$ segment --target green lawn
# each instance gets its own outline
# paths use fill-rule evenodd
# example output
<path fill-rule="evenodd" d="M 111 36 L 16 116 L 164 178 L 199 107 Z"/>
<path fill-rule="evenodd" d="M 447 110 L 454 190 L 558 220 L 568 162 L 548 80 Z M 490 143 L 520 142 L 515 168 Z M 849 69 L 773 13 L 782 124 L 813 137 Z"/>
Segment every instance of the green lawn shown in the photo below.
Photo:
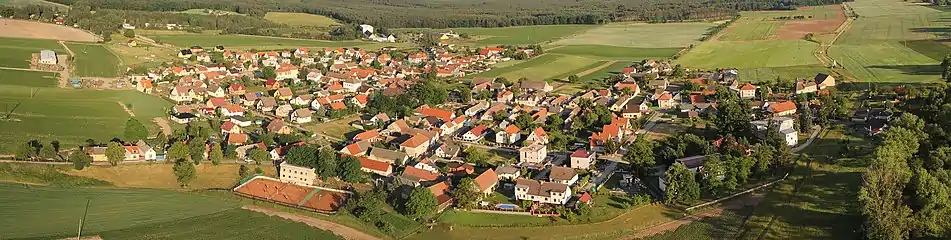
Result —
<path fill-rule="evenodd" d="M 259 36 L 239 35 L 189 34 L 171 34 L 167 35 L 149 35 L 149 37 L 160 42 L 181 47 L 188 47 L 196 45 L 206 47 L 212 47 L 222 45 L 228 48 L 239 49 L 283 49 L 301 47 L 354 47 L 369 44 L 368 42 L 352 41 L 326 41 L 302 39 L 283 38 Z"/>
<path fill-rule="evenodd" d="M 599 62 L 598 60 L 576 56 L 553 54 L 547 54 L 525 62 L 506 67 L 498 68 L 482 73 L 473 76 L 476 77 L 504 77 L 513 81 L 525 77 L 532 80 L 549 80 L 577 73 L 586 70 Z"/>
<path fill-rule="evenodd" d="M 500 28 L 460 28 L 450 29 L 456 32 L 469 34 L 472 38 L 477 39 L 473 42 L 479 45 L 500 45 L 504 44 L 519 45 L 524 45 L 542 43 L 553 41 L 575 34 L 582 32 L 588 29 L 594 28 L 594 25 L 541 25 L 537 26 L 528 26 Z M 447 30 L 438 30 L 442 32 Z"/>
<path fill-rule="evenodd" d="M 4 53 L 0 55 L 0 67 L 25 68 L 29 68 L 31 57 L 33 53 L 38 53 L 42 50 L 52 50 L 60 54 L 66 53 L 65 49 L 54 40 L 34 39 L 12 38 L 0 38 L 0 52 Z"/>
<path fill-rule="evenodd" d="M 815 43 L 803 40 L 779 40 L 775 41 L 741 42 L 706 42 L 696 47 L 674 62 L 687 67 L 713 69 L 711 68 L 760 68 L 785 67 L 805 65 L 816 65 L 821 64 L 812 52 L 819 46 Z"/>
<path fill-rule="evenodd" d="M 595 80 L 601 80 L 607 78 L 612 77 L 618 74 L 620 74 L 623 68 L 631 66 L 634 63 L 631 61 L 619 61 L 609 65 L 609 66 L 593 72 L 587 75 L 580 77 L 580 80 L 585 82 Z"/>
<path fill-rule="evenodd" d="M 943 30 L 947 23 L 947 18 L 951 17 L 951 13 L 923 13 L 921 14 L 895 15 L 888 15 L 876 17 L 863 17 L 856 19 L 846 32 L 841 35 L 835 44 L 865 44 L 886 41 L 922 40 L 925 39 L 944 39 L 948 37 L 948 32 Z M 923 8 L 925 7 L 911 6 L 907 8 Z"/>
<path fill-rule="evenodd" d="M 155 224 L 143 225 L 136 227 L 99 233 L 103 239 L 139 239 L 146 235 L 148 239 L 274 239 L 343 239 L 330 232 L 317 229 L 305 224 L 277 217 L 271 217 L 264 214 L 238 209 L 226 211 L 195 217 Z"/>
<path fill-rule="evenodd" d="M 640 48 L 624 47 L 600 45 L 567 45 L 552 49 L 547 53 L 555 53 L 569 55 L 573 55 L 606 60 L 617 60 L 638 61 L 646 59 L 664 59 L 669 58 L 679 52 L 682 48 Z"/>
<path fill-rule="evenodd" d="M 480 227 L 503 226 L 541 226 L 548 225 L 552 223 L 551 219 L 547 217 L 541 217 L 521 215 L 514 215 L 458 211 L 450 210 L 443 214 L 439 219 L 440 222 L 454 225 Z"/>
<path fill-rule="evenodd" d="M 702 36 L 710 31 L 717 24 L 702 22 L 695 23 L 675 23 L 655 24 L 633 23 L 616 23 L 599 26 L 570 37 L 555 42 L 556 45 L 601 45 L 625 47 L 648 48 L 682 48 L 697 43 Z"/>
<path fill-rule="evenodd" d="M 62 187 L 95 186 L 109 186 L 110 183 L 100 180 L 64 174 L 60 171 L 68 170 L 71 166 L 62 165 L 56 166 L 52 165 L 34 164 L 6 163 L 0 163 L 0 182 L 12 182 L 32 184 L 38 184 Z"/>
<path fill-rule="evenodd" d="M 77 55 L 73 61 L 74 69 L 73 73 L 79 76 L 86 77 L 115 77 L 119 76 L 119 71 L 125 70 L 123 67 L 121 70 L 120 61 L 118 57 L 102 45 L 95 44 L 89 44 L 67 43 L 67 46 Z"/>
<path fill-rule="evenodd" d="M 325 16 L 305 13 L 277 12 L 267 12 L 264 18 L 273 22 L 296 26 L 309 26 L 326 27 L 334 25 L 340 25 L 340 23 L 333 19 Z"/>
<path fill-rule="evenodd" d="M 866 138 L 845 135 L 841 129 L 834 129 L 821 134 L 819 139 L 805 151 L 812 160 L 812 164 L 801 162 L 787 180 L 772 188 L 767 194 L 746 223 L 738 239 L 854 239 L 859 238 L 862 220 L 856 201 L 857 196 L 866 163 L 862 159 L 842 158 L 843 148 L 842 139 L 850 139 L 852 145 L 872 147 Z M 860 151 L 867 152 L 868 148 Z"/>
<path fill-rule="evenodd" d="M 13 85 L 29 87 L 56 87 L 58 82 L 57 73 L 49 72 L 43 72 L 19 70 L 0 69 L 0 85 Z"/>
<path fill-rule="evenodd" d="M 676 230 L 644 238 L 641 240 L 695 240 L 718 239 L 734 239 L 744 220 L 744 216 L 751 210 L 752 209 L 728 210 L 724 211 L 723 215 L 715 217 L 708 217 L 680 227 Z"/>

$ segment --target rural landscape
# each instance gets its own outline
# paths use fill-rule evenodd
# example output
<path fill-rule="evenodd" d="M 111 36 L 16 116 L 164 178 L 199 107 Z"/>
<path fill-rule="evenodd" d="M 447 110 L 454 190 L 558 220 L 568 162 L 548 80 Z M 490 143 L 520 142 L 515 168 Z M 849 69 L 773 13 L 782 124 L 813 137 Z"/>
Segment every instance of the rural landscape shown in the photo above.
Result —
<path fill-rule="evenodd" d="M 247 1 L 131 0 L 0 0 L 0 217 L 0 239 L 652 239 L 951 239 L 951 112 L 951 21 L 951 8 L 946 1 L 854 0 L 767 1 L 567 0 L 394 1 L 282 0 Z"/>

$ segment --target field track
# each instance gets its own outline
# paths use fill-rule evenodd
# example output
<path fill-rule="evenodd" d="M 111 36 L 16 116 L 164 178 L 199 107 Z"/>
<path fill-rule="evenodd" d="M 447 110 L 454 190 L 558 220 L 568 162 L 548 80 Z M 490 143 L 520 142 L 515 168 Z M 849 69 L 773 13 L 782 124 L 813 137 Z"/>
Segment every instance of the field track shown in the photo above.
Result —
<path fill-rule="evenodd" d="M 360 231 L 343 225 L 298 214 L 284 212 L 258 206 L 247 205 L 242 207 L 242 209 L 263 213 L 270 216 L 276 216 L 290 220 L 303 223 L 316 228 L 329 231 L 341 236 L 346 239 L 353 240 L 381 240 L 379 238 L 369 235 Z"/>

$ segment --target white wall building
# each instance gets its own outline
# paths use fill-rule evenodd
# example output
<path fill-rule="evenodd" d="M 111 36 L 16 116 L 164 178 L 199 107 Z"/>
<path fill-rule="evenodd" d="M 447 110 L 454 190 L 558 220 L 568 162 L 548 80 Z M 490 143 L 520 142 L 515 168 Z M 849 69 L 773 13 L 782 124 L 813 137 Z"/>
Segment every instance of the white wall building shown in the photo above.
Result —
<path fill-rule="evenodd" d="M 298 185 L 309 186 L 313 186 L 317 178 L 317 175 L 314 168 L 310 168 L 292 165 L 286 162 L 280 163 L 280 181 L 294 184 Z"/>
<path fill-rule="evenodd" d="M 560 183 L 547 182 L 543 182 L 535 180 L 525 179 L 516 179 L 515 194 L 517 200 L 526 200 L 550 204 L 564 205 L 571 197 L 572 193 L 568 185 Z"/>
<path fill-rule="evenodd" d="M 40 58 L 39 63 L 43 64 L 47 64 L 54 65 L 58 63 L 57 57 L 55 52 L 51 50 L 41 50 L 40 53 Z"/>

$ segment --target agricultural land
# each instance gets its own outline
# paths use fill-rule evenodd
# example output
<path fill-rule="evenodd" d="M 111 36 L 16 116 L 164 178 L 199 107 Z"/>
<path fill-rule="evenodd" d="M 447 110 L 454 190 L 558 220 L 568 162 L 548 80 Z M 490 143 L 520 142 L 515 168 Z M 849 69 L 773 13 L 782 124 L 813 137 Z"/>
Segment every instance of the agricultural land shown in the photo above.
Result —
<path fill-rule="evenodd" d="M 304 26 L 327 27 L 335 25 L 340 25 L 342 24 L 333 19 L 325 16 L 305 13 L 277 12 L 268 12 L 264 18 L 273 22 L 296 26 Z"/>
<path fill-rule="evenodd" d="M 52 50 L 60 54 L 65 54 L 66 50 L 58 43 L 54 40 L 53 40 L 18 38 L 10 38 L 0 37 L 0 50 L 4 54 L 0 54 L 0 67 L 21 68 L 29 68 L 31 56 L 42 50 Z"/>
<path fill-rule="evenodd" d="M 285 49 L 299 47 L 357 47 L 367 45 L 373 45 L 372 43 L 356 41 L 328 41 L 301 39 L 270 37 L 243 35 L 223 35 L 201 34 L 186 34 L 142 34 L 160 43 L 173 45 L 184 48 L 195 46 L 213 47 L 219 45 L 234 49 Z"/>
<path fill-rule="evenodd" d="M 51 24 L 25 20 L 5 19 L 0 19 L 0 25 L 3 29 L 0 33 L 0 37 L 30 38 L 82 42 L 97 42 L 100 38 L 95 35 L 80 29 L 61 25 Z"/>
<path fill-rule="evenodd" d="M 125 70 L 120 63 L 120 59 L 107 48 L 105 46 L 97 44 L 89 44 L 67 43 L 66 45 L 77 55 L 74 57 L 75 63 L 73 74 L 84 77 L 118 77 L 120 71 Z"/>

